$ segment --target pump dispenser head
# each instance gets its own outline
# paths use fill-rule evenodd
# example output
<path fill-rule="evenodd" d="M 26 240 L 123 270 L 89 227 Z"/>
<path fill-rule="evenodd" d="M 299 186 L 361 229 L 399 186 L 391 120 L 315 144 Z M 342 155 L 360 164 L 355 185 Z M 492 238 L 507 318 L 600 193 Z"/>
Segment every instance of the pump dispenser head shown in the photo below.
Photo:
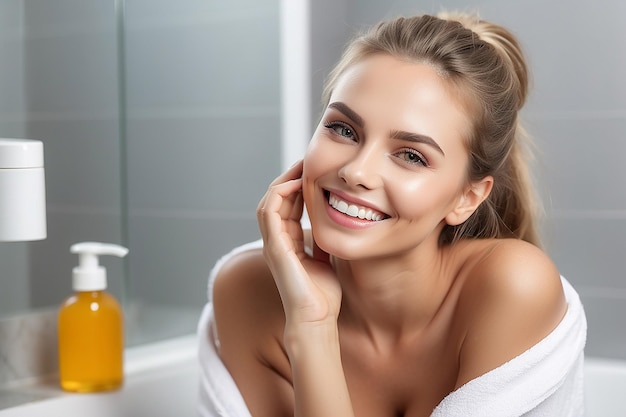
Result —
<path fill-rule="evenodd" d="M 110 255 L 123 257 L 128 253 L 128 249 L 119 245 L 96 242 L 82 242 L 71 245 L 70 252 L 79 254 L 79 265 L 73 269 L 73 289 L 76 291 L 99 291 L 104 290 L 107 286 L 106 269 L 99 265 L 99 255 Z"/>

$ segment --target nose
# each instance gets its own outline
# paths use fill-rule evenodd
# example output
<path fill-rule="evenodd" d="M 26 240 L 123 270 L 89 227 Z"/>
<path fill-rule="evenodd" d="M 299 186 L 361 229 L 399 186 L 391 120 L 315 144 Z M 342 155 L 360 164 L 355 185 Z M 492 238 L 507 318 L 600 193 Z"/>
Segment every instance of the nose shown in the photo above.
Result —
<path fill-rule="evenodd" d="M 345 183 L 352 187 L 370 189 L 374 189 L 382 185 L 381 172 L 380 172 L 382 156 L 373 145 L 369 147 L 361 147 L 356 154 L 339 169 L 338 175 Z"/>

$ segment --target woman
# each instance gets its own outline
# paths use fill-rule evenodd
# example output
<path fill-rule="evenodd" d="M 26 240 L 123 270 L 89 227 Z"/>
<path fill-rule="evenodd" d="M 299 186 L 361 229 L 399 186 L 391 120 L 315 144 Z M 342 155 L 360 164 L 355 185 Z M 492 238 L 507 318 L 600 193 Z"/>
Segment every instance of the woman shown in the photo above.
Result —
<path fill-rule="evenodd" d="M 325 111 L 303 159 L 272 182 L 257 211 L 263 243 L 239 248 L 216 266 L 212 282 L 212 299 L 200 324 L 204 414 L 267 416 L 430 416 L 581 415 L 582 407 L 581 370 L 586 323 L 578 297 L 538 246 L 532 194 L 527 176 L 518 114 L 527 96 L 528 72 L 518 42 L 505 28 L 464 15 L 434 17 L 425 15 L 385 21 L 352 42 L 330 76 L 325 91 Z M 218 362 L 220 378 L 230 380 L 228 391 L 237 398 L 224 404 L 225 393 L 212 393 L 208 363 Z M 301 219 L 304 204 L 310 218 L 311 230 L 302 230 Z"/>

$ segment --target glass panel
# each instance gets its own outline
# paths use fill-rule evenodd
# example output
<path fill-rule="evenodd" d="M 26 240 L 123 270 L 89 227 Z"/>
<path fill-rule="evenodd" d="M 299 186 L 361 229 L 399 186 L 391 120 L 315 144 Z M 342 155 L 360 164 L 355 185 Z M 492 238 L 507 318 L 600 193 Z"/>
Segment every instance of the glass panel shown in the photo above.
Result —
<path fill-rule="evenodd" d="M 48 2 L 26 0 L 1 2 L 0 47 L 0 136 L 32 138 L 44 141 L 47 206 L 48 238 L 43 241 L 27 243 L 4 243 L 0 245 L 0 283 L 0 315 L 6 316 L 35 309 L 56 308 L 72 291 L 72 267 L 77 264 L 77 256 L 69 253 L 70 244 L 84 240 L 98 240 L 117 243 L 121 242 L 120 157 L 116 30 L 113 2 L 86 2 L 82 0 L 63 0 Z M 123 262 L 103 260 L 109 271 L 109 290 L 120 299 L 124 298 Z"/>
<path fill-rule="evenodd" d="M 130 248 L 130 299 L 127 308 L 134 331 L 129 332 L 129 344 L 135 344 L 194 332 L 201 309 L 206 301 L 207 279 L 210 269 L 219 256 L 238 244 L 258 238 L 254 209 L 271 179 L 277 175 L 280 167 L 279 14 L 279 2 L 186 0 L 174 2 L 167 0 L 136 0 L 125 4 L 124 37 L 126 129 L 128 236 Z"/>
<path fill-rule="evenodd" d="M 42 242 L 0 244 L 0 315 L 7 316 L 39 309 L 56 309 L 71 292 L 71 271 L 78 257 L 68 252 L 72 242 L 91 240 L 125 244 L 131 251 L 126 259 L 103 257 L 101 263 L 107 267 L 110 291 L 123 303 L 126 315 L 128 345 L 132 345 L 194 332 L 201 308 L 206 301 L 207 276 L 214 262 L 232 247 L 258 237 L 254 208 L 269 183 L 280 171 L 279 1 L 135 0 L 86 1 L 82 0 L 12 0 L 0 3 L 0 136 L 40 139 L 44 142 L 48 212 L 48 238 Z"/>

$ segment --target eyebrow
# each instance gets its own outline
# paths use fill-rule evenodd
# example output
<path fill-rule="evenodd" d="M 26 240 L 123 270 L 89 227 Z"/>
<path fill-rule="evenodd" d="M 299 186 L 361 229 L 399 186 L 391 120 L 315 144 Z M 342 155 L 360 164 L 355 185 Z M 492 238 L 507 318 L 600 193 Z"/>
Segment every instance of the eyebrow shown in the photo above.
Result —
<path fill-rule="evenodd" d="M 353 110 L 344 103 L 342 102 L 333 102 L 328 105 L 329 108 L 333 108 L 339 111 L 352 120 L 355 124 L 361 128 L 363 128 L 365 124 L 361 116 L 360 116 Z"/>
<path fill-rule="evenodd" d="M 446 156 L 442 149 L 435 140 L 428 136 L 409 132 L 395 130 L 391 132 L 391 137 L 395 139 L 403 140 L 418 143 L 423 143 L 428 145 L 432 147 L 444 156 Z"/>
<path fill-rule="evenodd" d="M 445 154 L 435 140 L 428 136 L 404 131 L 395 130 L 391 132 L 391 137 L 395 139 L 403 140 L 418 143 L 423 143 L 432 147 L 445 156 Z M 357 125 L 361 128 L 363 128 L 365 124 L 363 118 L 343 102 L 333 102 L 328 105 L 328 107 L 338 110 L 353 121 Z"/>

